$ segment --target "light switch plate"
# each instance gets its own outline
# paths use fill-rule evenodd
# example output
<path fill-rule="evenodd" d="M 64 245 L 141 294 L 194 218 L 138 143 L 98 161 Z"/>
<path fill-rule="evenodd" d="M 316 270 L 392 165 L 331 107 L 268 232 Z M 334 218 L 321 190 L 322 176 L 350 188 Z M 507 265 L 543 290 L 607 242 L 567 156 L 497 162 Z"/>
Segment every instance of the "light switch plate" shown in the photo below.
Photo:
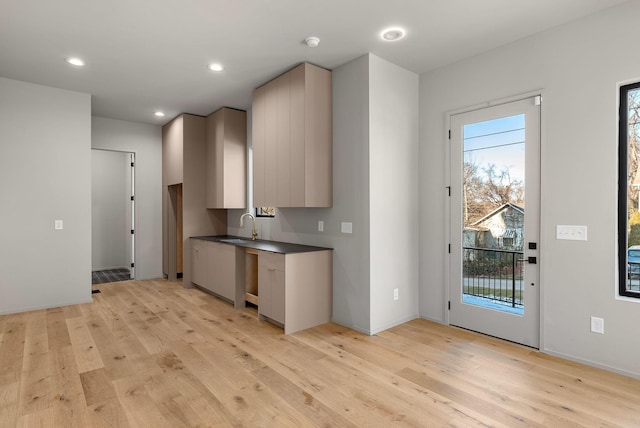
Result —
<path fill-rule="evenodd" d="M 352 232 L 352 223 L 350 222 L 341 222 L 341 232 L 344 233 L 351 234 Z"/>
<path fill-rule="evenodd" d="M 324 230 L 324 221 L 320 220 L 319 222 L 318 220 L 318 231 L 323 232 Z"/>
<path fill-rule="evenodd" d="M 55 230 L 63 230 L 63 220 L 55 220 L 54 222 L 54 226 Z"/>
<path fill-rule="evenodd" d="M 604 334 L 604 318 L 594 317 L 592 315 L 591 320 L 591 332 L 600 334 Z"/>
<path fill-rule="evenodd" d="M 556 225 L 556 239 L 561 240 L 574 240 L 587 241 L 587 225 Z"/>

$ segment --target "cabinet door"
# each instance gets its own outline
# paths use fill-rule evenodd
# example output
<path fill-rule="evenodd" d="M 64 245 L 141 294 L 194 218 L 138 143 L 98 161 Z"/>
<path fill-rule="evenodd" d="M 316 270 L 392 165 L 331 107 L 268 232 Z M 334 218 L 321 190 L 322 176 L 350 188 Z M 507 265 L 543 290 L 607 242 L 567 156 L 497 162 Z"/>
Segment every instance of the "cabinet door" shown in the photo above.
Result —
<path fill-rule="evenodd" d="M 197 239 L 191 239 L 191 265 L 192 269 L 191 282 L 207 289 L 211 287 L 210 272 L 210 266 L 209 262 L 210 254 L 210 242 Z"/>
<path fill-rule="evenodd" d="M 217 166 L 223 170 L 223 205 L 221 208 L 231 209 L 246 208 L 246 194 L 247 188 L 246 184 L 247 166 L 247 112 L 228 108 L 224 108 L 224 133 L 220 153 L 222 157 L 222 162 L 218 161 Z"/>
<path fill-rule="evenodd" d="M 206 147 L 205 145 L 206 179 L 205 185 L 206 191 L 206 208 L 224 208 L 223 191 L 223 170 L 222 166 L 223 162 L 222 154 L 224 133 L 223 111 L 219 110 L 206 118 Z"/>
<path fill-rule="evenodd" d="M 213 209 L 225 209 L 246 208 L 246 112 L 228 108 L 223 108 L 213 113 L 206 118 L 206 148 L 205 152 L 206 168 L 206 207 Z"/>
<path fill-rule="evenodd" d="M 272 317 L 272 309 L 271 283 L 272 269 L 259 261 L 258 268 L 258 284 L 259 314 L 262 316 Z"/>
<path fill-rule="evenodd" d="M 253 95 L 252 114 L 252 130 L 253 174 L 253 202 L 255 207 L 268 206 L 265 199 L 265 162 L 266 158 L 265 135 L 265 100 L 266 90 L 264 86 L 255 90 Z"/>
<path fill-rule="evenodd" d="M 235 302 L 235 288 L 236 284 L 235 277 L 235 258 L 236 254 L 234 246 L 220 243 L 210 243 L 212 244 L 209 256 L 209 261 L 211 268 L 210 274 L 211 282 L 211 286 L 210 290 L 223 297 Z"/>
<path fill-rule="evenodd" d="M 272 272 L 271 281 L 271 318 L 276 321 L 284 325 L 285 323 L 285 274 L 283 270 L 276 269 Z"/>
<path fill-rule="evenodd" d="M 265 155 L 264 190 L 264 203 L 268 205 L 261 206 L 277 206 L 277 176 L 278 164 L 277 141 L 277 126 L 278 122 L 277 105 L 277 79 L 264 86 L 265 90 Z"/>
<path fill-rule="evenodd" d="M 286 207 L 290 206 L 290 124 L 290 73 L 286 73 L 276 79 L 277 126 L 277 200 L 275 206 L 282 207 Z"/>
<path fill-rule="evenodd" d="M 331 72 L 309 64 L 305 64 L 305 161 L 305 207 L 332 207 L 332 95 Z"/>
<path fill-rule="evenodd" d="M 203 246 L 199 240 L 191 239 L 191 250 L 192 280 L 193 283 L 202 286 L 202 271 L 203 267 L 201 263 L 200 256 L 203 251 Z"/>
<path fill-rule="evenodd" d="M 297 67 L 290 72 L 290 106 L 291 110 L 290 119 L 291 150 L 290 167 L 290 207 L 303 207 L 305 204 L 305 98 L 305 64 Z"/>
<path fill-rule="evenodd" d="M 258 257 L 259 314 L 285 325 L 285 285 L 284 262 L 284 255 L 260 251 Z"/>

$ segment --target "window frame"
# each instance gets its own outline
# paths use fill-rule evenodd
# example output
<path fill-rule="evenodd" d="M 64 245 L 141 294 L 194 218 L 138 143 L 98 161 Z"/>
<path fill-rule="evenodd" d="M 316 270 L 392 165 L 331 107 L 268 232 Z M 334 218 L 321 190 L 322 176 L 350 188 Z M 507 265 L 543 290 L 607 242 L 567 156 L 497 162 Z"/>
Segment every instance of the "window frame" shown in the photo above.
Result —
<path fill-rule="evenodd" d="M 618 292 L 619 296 L 640 299 L 640 291 L 632 291 L 628 290 L 628 281 L 629 277 L 627 248 L 628 244 L 628 188 L 628 151 L 629 147 L 628 132 L 628 122 L 629 114 L 628 95 L 630 91 L 640 90 L 640 81 L 620 86 L 619 91 L 619 106 L 618 119 L 619 123 L 618 132 L 618 224 L 618 267 L 619 277 Z"/>

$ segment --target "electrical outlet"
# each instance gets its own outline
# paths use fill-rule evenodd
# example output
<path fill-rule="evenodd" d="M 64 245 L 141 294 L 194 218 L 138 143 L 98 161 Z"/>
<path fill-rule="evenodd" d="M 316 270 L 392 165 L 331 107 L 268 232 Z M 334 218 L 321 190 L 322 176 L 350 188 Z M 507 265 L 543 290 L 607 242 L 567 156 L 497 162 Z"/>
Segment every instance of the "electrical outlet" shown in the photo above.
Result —
<path fill-rule="evenodd" d="M 594 317 L 592 315 L 591 320 L 591 332 L 600 334 L 604 334 L 604 318 Z"/>
<path fill-rule="evenodd" d="M 55 220 L 54 223 L 54 229 L 57 230 L 63 230 L 63 220 Z"/>
<path fill-rule="evenodd" d="M 323 232 L 324 230 L 324 221 L 320 220 L 322 221 L 318 221 L 318 230 L 319 232 Z"/>
<path fill-rule="evenodd" d="M 399 300 L 399 290 L 398 288 L 394 288 L 393 292 L 394 300 L 395 301 Z"/>

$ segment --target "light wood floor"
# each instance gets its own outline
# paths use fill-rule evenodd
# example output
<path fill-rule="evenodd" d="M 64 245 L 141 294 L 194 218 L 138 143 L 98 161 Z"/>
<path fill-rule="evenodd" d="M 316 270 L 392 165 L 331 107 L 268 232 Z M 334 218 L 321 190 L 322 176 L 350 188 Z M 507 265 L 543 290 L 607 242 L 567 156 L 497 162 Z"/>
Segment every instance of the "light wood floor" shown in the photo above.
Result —
<path fill-rule="evenodd" d="M 236 311 L 229 305 L 200 291 L 183 289 L 181 284 L 161 280 L 122 282 L 97 286 L 103 293 L 94 295 L 94 303 L 0 317 L 0 427 L 51 427 L 135 426 L 156 427 L 211 426 L 280 427 L 329 426 L 339 427 L 434 426 L 500 426 L 505 427 L 640 426 L 640 381 L 554 358 L 513 344 L 418 319 L 370 338 L 333 323 L 287 336 L 271 324 L 258 322 L 255 308 Z"/>

